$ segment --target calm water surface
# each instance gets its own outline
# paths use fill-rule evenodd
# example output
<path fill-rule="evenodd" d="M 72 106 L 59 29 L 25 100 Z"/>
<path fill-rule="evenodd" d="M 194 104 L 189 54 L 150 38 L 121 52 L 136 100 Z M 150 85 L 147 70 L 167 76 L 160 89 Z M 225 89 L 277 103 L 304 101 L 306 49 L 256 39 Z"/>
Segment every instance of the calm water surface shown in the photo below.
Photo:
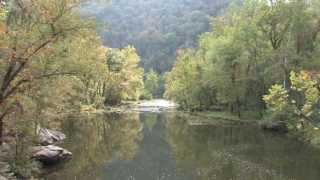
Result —
<path fill-rule="evenodd" d="M 192 126 L 187 123 L 188 117 L 178 115 L 173 112 L 164 112 L 162 113 L 141 113 L 113 114 L 100 115 L 85 117 L 72 117 L 61 126 L 69 139 L 62 145 L 74 154 L 73 159 L 66 163 L 55 168 L 44 178 L 48 180 L 216 180 L 320 180 L 320 152 L 308 146 L 286 137 L 263 132 L 254 127 L 240 126 L 204 126 Z"/>

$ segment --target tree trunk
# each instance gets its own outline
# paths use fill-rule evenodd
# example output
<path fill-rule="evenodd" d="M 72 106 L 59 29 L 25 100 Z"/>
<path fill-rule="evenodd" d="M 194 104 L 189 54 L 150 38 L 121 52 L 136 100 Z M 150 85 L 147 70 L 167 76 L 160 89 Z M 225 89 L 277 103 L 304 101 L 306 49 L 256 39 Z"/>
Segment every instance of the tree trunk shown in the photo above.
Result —
<path fill-rule="evenodd" d="M 0 145 L 4 144 L 3 143 L 4 137 L 3 138 L 4 131 L 3 133 L 4 129 L 4 123 L 3 119 L 5 118 L 1 118 L 0 121 Z"/>
<path fill-rule="evenodd" d="M 241 118 L 241 103 L 239 97 L 237 97 L 236 105 L 237 107 L 237 112 L 238 118 Z"/>

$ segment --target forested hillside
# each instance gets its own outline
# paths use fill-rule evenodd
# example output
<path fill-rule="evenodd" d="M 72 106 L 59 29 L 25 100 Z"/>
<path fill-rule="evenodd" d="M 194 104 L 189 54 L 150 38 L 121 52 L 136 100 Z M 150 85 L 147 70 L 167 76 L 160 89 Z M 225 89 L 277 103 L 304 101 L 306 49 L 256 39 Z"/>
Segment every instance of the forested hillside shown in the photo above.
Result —
<path fill-rule="evenodd" d="M 153 69 L 160 74 L 170 70 L 175 60 L 177 50 L 181 48 L 188 48 L 197 46 L 198 35 L 209 30 L 209 20 L 211 16 L 215 16 L 221 13 L 227 7 L 229 0 L 116 0 L 108 4 L 91 4 L 84 9 L 96 15 L 98 22 L 108 26 L 105 28 L 101 28 L 99 33 L 101 34 L 105 45 L 115 48 L 121 48 L 131 44 L 137 49 L 138 53 L 141 57 L 141 65 L 147 71 Z"/>
<path fill-rule="evenodd" d="M 320 0 L 0 0 L 0 179 L 89 179 L 137 179 L 141 180 L 164 179 L 227 179 L 277 179 L 318 180 L 320 176 L 319 169 L 320 164 L 319 151 L 307 144 L 320 145 Z M 154 98 L 162 98 L 163 94 L 167 100 L 146 101 Z M 67 163 L 61 166 L 50 168 L 59 163 Z M 280 134 L 267 133 L 262 130 L 276 132 Z M 290 132 L 290 136 L 281 135 Z"/>

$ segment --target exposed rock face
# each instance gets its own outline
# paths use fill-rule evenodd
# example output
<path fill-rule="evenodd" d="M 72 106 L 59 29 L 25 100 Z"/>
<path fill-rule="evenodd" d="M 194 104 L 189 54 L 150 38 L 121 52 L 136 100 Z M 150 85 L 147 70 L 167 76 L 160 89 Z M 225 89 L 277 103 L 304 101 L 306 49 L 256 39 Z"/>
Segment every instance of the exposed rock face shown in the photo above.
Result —
<path fill-rule="evenodd" d="M 64 140 L 66 138 L 65 134 L 62 133 L 58 131 L 51 130 L 44 128 L 39 128 L 38 131 L 39 138 L 40 140 L 40 144 L 43 145 L 51 145 Z"/>
<path fill-rule="evenodd" d="M 33 151 L 32 156 L 35 159 L 41 162 L 46 165 L 56 164 L 56 163 L 70 159 L 72 155 L 72 153 L 60 147 L 51 145 L 47 145 L 49 146 L 38 146 L 34 147 L 32 151 Z"/>
<path fill-rule="evenodd" d="M 288 132 L 288 128 L 285 122 L 279 121 L 277 122 L 269 122 L 261 124 L 262 129 L 268 131 L 283 133 L 287 133 Z"/>

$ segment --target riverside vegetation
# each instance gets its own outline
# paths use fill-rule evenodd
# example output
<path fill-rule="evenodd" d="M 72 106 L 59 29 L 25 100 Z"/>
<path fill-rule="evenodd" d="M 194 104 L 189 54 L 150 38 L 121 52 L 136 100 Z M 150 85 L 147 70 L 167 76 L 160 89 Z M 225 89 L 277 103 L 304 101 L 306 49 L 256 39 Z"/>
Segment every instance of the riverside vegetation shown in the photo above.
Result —
<path fill-rule="evenodd" d="M 200 38 L 198 48 L 180 50 L 175 64 L 171 72 L 167 74 L 165 83 L 166 87 L 165 96 L 179 103 L 182 109 L 193 111 L 210 111 L 215 110 L 227 112 L 239 118 L 267 119 L 286 123 L 290 129 L 303 133 L 307 139 L 317 144 L 320 142 L 318 130 L 320 99 L 320 61 L 319 57 L 320 49 L 320 15 L 318 9 L 320 5 L 319 0 L 303 1 L 299 0 L 287 1 L 282 0 L 270 1 L 246 0 L 240 7 L 232 6 L 223 16 L 212 19 L 212 31 L 203 34 Z"/>
<path fill-rule="evenodd" d="M 17 0 L 1 1 L 0 42 L 0 133 L 1 144 L 8 141 L 18 146 L 13 146 L 12 162 L 10 162 L 16 176 L 29 177 L 33 164 L 28 158 L 28 146 L 36 134 L 36 127 L 41 126 L 57 127 L 64 114 L 68 112 L 100 108 L 105 104 L 116 104 L 124 100 L 137 100 L 143 89 L 143 69 L 138 66 L 139 58 L 134 47 L 129 46 L 122 49 L 112 49 L 104 46 L 96 32 L 94 20 L 89 17 L 81 17 L 79 11 L 80 5 L 86 2 L 81 0 L 35 0 L 31 1 Z"/>
<path fill-rule="evenodd" d="M 37 145 L 38 127 L 47 127 L 59 130 L 71 114 L 82 112 L 92 112 L 129 101 L 165 97 L 178 103 L 183 110 L 197 112 L 211 119 L 230 119 L 234 121 L 245 119 L 250 119 L 282 122 L 292 131 L 314 144 L 320 144 L 320 134 L 318 127 L 320 120 L 320 2 L 316 0 L 240 0 L 232 2 L 217 0 L 179 0 L 171 1 L 163 8 L 164 0 L 143 1 L 75 0 L 0 0 L 0 143 L 9 146 L 8 156 L 0 161 L 7 161 L 14 176 L 20 178 L 30 178 L 37 174 L 39 163 L 30 159 L 30 147 Z M 109 121 L 103 125 L 106 129 L 115 127 L 114 134 L 119 133 L 121 128 Z M 134 137 L 141 131 L 140 121 L 131 121 L 135 126 Z M 134 139 L 130 139 L 132 148 L 138 149 Z M 170 133 L 174 135 L 175 129 L 170 126 Z M 110 23 L 110 27 L 104 27 L 105 23 Z M 110 160 L 112 156 L 113 148 L 110 152 Z M 119 143 L 125 142 L 125 137 Z M 151 121 L 154 125 L 158 121 Z M 132 153 L 127 156 L 132 158 Z"/>

